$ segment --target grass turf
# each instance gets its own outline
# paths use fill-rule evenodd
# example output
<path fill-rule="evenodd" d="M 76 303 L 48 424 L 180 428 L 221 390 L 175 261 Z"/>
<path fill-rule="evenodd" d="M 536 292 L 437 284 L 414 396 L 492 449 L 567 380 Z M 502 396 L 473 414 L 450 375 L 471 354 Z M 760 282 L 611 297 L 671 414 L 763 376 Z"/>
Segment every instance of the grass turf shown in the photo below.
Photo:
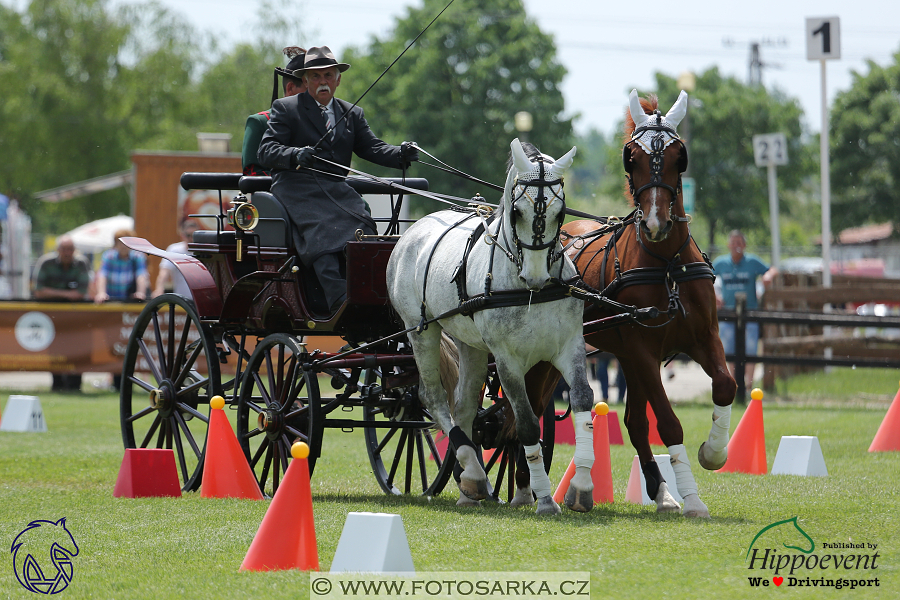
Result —
<path fill-rule="evenodd" d="M 826 478 L 710 473 L 692 464 L 700 491 L 714 518 L 708 521 L 687 520 L 623 501 L 633 453 L 631 446 L 614 446 L 610 449 L 616 503 L 598 506 L 586 516 L 565 510 L 558 518 L 537 518 L 531 510 L 488 505 L 478 510 L 455 507 L 456 494 L 449 488 L 434 500 L 383 496 L 371 474 L 361 432 L 328 431 L 312 483 L 319 556 L 323 572 L 330 566 L 347 512 L 366 511 L 401 514 L 417 571 L 590 571 L 594 598 L 759 598 L 770 592 L 798 598 L 894 598 L 900 589 L 900 531 L 897 474 L 900 469 L 900 454 L 866 452 L 886 410 L 847 403 L 843 408 L 765 404 L 766 454 L 771 468 L 781 435 L 817 435 L 830 473 Z M 0 432 L 0 539 L 10 543 L 31 520 L 65 518 L 81 552 L 74 560 L 74 580 L 62 594 L 68 598 L 309 598 L 309 575 L 301 572 L 243 573 L 237 570 L 267 509 L 268 501 L 203 500 L 195 492 L 178 499 L 113 499 L 112 491 L 123 454 L 116 397 L 107 394 L 63 395 L 41 393 L 48 434 Z M 744 556 L 755 535 L 766 525 L 797 515 L 802 528 L 817 542 L 816 553 L 849 553 L 853 550 L 821 550 L 822 542 L 878 543 L 878 569 L 866 572 L 812 570 L 802 576 L 878 577 L 881 587 L 852 590 L 780 587 L 777 592 L 750 587 L 748 575 L 772 577 L 773 571 L 750 571 Z M 688 449 L 693 453 L 708 433 L 711 407 L 700 402 L 677 407 Z M 15 579 L 9 554 L 6 569 L 0 569 L 0 596 L 32 597 Z M 572 455 L 572 447 L 558 446 L 550 477 L 555 486 Z M 731 430 L 741 417 L 742 407 L 736 407 Z"/>

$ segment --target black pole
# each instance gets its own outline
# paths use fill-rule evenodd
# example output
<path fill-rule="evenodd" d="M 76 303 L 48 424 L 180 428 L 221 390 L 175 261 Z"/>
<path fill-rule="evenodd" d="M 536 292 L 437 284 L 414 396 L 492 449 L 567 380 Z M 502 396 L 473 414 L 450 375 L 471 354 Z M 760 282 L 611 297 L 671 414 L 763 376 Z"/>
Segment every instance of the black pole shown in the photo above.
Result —
<path fill-rule="evenodd" d="M 745 366 L 747 361 L 746 350 L 746 293 L 740 292 L 735 293 L 735 310 L 736 314 L 735 331 L 735 377 L 737 384 L 737 391 L 736 398 L 740 404 L 746 404 L 746 395 Z"/>

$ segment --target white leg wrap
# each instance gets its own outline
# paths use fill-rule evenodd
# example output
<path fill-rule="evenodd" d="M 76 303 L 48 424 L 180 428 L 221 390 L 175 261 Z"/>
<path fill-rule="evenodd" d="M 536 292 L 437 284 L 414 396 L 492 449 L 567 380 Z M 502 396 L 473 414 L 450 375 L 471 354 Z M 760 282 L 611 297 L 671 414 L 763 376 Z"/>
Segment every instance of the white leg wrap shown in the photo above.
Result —
<path fill-rule="evenodd" d="M 531 487 L 537 498 L 548 496 L 552 493 L 551 485 L 548 476 L 544 470 L 544 464 L 542 458 L 542 453 L 540 443 L 532 445 L 524 445 L 524 450 L 530 473 Z"/>
<path fill-rule="evenodd" d="M 668 446 L 671 465 L 675 474 L 677 490 L 683 499 L 692 494 L 698 494 L 698 488 L 692 474 L 687 452 L 683 444 Z"/>
<path fill-rule="evenodd" d="M 713 421 L 708 440 L 709 447 L 712 451 L 717 453 L 722 451 L 727 445 L 729 440 L 729 436 L 731 409 L 731 405 L 723 407 L 714 404 L 713 417 Z"/>
<path fill-rule="evenodd" d="M 576 467 L 586 467 L 589 469 L 593 466 L 594 460 L 593 435 L 593 427 L 591 411 L 584 411 L 582 412 L 573 412 L 572 416 L 575 432 L 576 446 L 574 456 L 574 463 Z"/>

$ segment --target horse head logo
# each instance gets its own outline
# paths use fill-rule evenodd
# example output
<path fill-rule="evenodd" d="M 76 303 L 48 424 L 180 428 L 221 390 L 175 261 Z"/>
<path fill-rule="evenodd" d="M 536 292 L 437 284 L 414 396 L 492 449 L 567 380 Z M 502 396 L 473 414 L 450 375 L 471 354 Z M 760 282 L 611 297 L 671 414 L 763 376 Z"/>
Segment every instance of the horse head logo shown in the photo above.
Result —
<path fill-rule="evenodd" d="M 32 521 L 14 540 L 11 549 L 16 577 L 22 586 L 32 592 L 43 594 L 56 594 L 65 589 L 72 580 L 73 572 L 72 558 L 78 555 L 79 549 L 73 537 L 66 527 L 66 519 L 62 518 L 55 522 L 44 520 Z"/>
<path fill-rule="evenodd" d="M 811 537 L 800 527 L 797 521 L 798 517 L 795 517 L 773 523 L 765 527 L 757 533 L 749 547 L 745 558 L 749 556 L 754 545 L 761 536 L 768 531 L 778 528 L 774 533 L 776 534 L 785 548 L 796 550 L 806 554 L 812 553 L 815 548 L 815 543 Z M 788 541 L 802 545 L 788 545 Z M 796 536 L 799 532 L 800 537 Z"/>

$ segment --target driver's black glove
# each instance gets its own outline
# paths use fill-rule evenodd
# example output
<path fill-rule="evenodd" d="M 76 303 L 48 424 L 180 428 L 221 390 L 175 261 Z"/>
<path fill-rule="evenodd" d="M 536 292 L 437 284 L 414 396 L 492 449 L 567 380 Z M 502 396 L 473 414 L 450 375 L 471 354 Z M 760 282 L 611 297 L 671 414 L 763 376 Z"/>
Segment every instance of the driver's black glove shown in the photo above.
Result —
<path fill-rule="evenodd" d="M 291 164 L 293 168 L 310 167 L 314 164 L 316 150 L 312 147 L 306 146 L 306 147 L 295 149 L 295 150 L 291 157 Z"/>
<path fill-rule="evenodd" d="M 410 142 L 406 141 L 401 144 L 401 161 L 408 165 L 413 162 L 417 162 L 419 159 L 419 153 L 415 142 Z"/>

